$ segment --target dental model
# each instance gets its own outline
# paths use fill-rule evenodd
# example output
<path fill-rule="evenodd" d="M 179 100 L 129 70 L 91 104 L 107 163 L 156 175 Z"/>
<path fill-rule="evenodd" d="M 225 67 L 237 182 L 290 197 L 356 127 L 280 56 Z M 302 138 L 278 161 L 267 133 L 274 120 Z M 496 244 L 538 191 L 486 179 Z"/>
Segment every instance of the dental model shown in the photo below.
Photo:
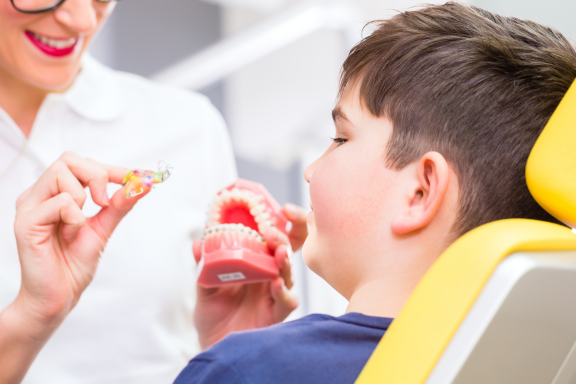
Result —
<path fill-rule="evenodd" d="M 249 283 L 270 280 L 278 276 L 279 272 L 277 265 L 272 253 L 268 247 L 263 236 L 270 227 L 275 227 L 285 233 L 287 219 L 282 212 L 279 204 L 261 184 L 239 179 L 219 192 L 210 207 L 207 224 L 203 238 L 201 260 L 198 267 L 198 284 L 205 287 L 214 287 L 228 284 Z"/>
<path fill-rule="evenodd" d="M 125 188 L 125 195 L 127 199 L 137 196 L 153 188 L 154 184 L 158 184 L 164 182 L 170 177 L 172 168 L 166 165 L 161 161 L 159 164 L 159 171 L 155 172 L 147 170 L 133 170 L 128 173 L 123 180 L 122 184 Z"/>

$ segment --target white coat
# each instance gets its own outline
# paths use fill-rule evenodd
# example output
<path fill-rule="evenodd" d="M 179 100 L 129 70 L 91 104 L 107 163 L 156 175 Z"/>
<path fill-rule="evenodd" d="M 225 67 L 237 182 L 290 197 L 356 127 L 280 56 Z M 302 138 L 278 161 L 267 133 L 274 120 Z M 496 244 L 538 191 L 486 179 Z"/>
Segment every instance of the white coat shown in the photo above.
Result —
<path fill-rule="evenodd" d="M 175 168 L 172 176 L 143 199 L 119 225 L 108 244 L 93 282 L 87 289 L 76 307 L 40 353 L 24 380 L 24 384 L 80 384 L 84 383 L 113 384 L 147 384 L 170 383 L 199 350 L 192 319 L 195 296 L 195 265 L 191 250 L 192 239 L 201 237 L 207 208 L 216 191 L 236 178 L 234 158 L 224 121 L 205 96 L 159 85 L 134 75 L 113 71 L 85 56 L 81 72 L 70 89 L 62 94 L 50 94 L 43 102 L 28 141 L 8 114 L 0 109 L 0 311 L 16 297 L 20 283 L 20 270 L 13 229 L 16 199 L 26 189 L 66 150 L 105 163 L 132 168 L 156 170 L 158 161 L 163 160 Z M 92 216 L 99 208 L 89 198 L 83 211 Z M 109 195 L 119 187 L 110 185 Z"/>

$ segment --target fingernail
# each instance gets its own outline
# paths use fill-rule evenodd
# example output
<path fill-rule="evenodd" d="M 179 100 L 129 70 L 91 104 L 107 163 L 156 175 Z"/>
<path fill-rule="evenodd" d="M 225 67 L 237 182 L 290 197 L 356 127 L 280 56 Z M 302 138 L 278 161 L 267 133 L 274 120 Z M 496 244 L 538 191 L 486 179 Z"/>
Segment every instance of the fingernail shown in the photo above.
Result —
<path fill-rule="evenodd" d="M 104 191 L 103 196 L 103 202 L 106 207 L 107 205 L 108 207 L 110 200 L 108 196 L 107 191 Z"/>
<path fill-rule="evenodd" d="M 291 203 L 287 203 L 285 207 L 290 216 L 293 218 L 297 216 L 299 212 L 299 210 L 297 206 Z"/>

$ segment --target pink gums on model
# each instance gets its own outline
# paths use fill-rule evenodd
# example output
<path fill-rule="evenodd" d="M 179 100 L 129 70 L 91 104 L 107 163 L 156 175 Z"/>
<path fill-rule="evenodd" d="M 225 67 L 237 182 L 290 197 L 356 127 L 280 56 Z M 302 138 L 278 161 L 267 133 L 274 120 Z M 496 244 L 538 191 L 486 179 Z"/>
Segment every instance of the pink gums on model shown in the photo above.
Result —
<path fill-rule="evenodd" d="M 203 239 L 201 260 L 199 264 L 198 275 L 198 284 L 207 287 L 212 287 L 230 284 L 241 284 L 272 280 L 278 276 L 279 271 L 275 260 L 263 237 L 268 228 L 275 227 L 285 233 L 287 219 L 283 213 L 279 204 L 261 184 L 241 179 L 238 180 L 218 193 L 210 208 L 208 220 Z"/>

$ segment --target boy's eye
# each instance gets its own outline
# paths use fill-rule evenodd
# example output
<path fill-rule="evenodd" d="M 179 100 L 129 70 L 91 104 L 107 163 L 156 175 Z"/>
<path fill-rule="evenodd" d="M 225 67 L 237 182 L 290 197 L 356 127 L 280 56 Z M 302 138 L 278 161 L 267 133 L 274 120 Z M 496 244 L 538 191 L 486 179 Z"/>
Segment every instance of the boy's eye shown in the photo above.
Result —
<path fill-rule="evenodd" d="M 339 146 L 345 143 L 346 141 L 347 143 L 347 140 L 342 138 L 332 138 L 333 141 L 339 145 L 337 146 Z"/>

